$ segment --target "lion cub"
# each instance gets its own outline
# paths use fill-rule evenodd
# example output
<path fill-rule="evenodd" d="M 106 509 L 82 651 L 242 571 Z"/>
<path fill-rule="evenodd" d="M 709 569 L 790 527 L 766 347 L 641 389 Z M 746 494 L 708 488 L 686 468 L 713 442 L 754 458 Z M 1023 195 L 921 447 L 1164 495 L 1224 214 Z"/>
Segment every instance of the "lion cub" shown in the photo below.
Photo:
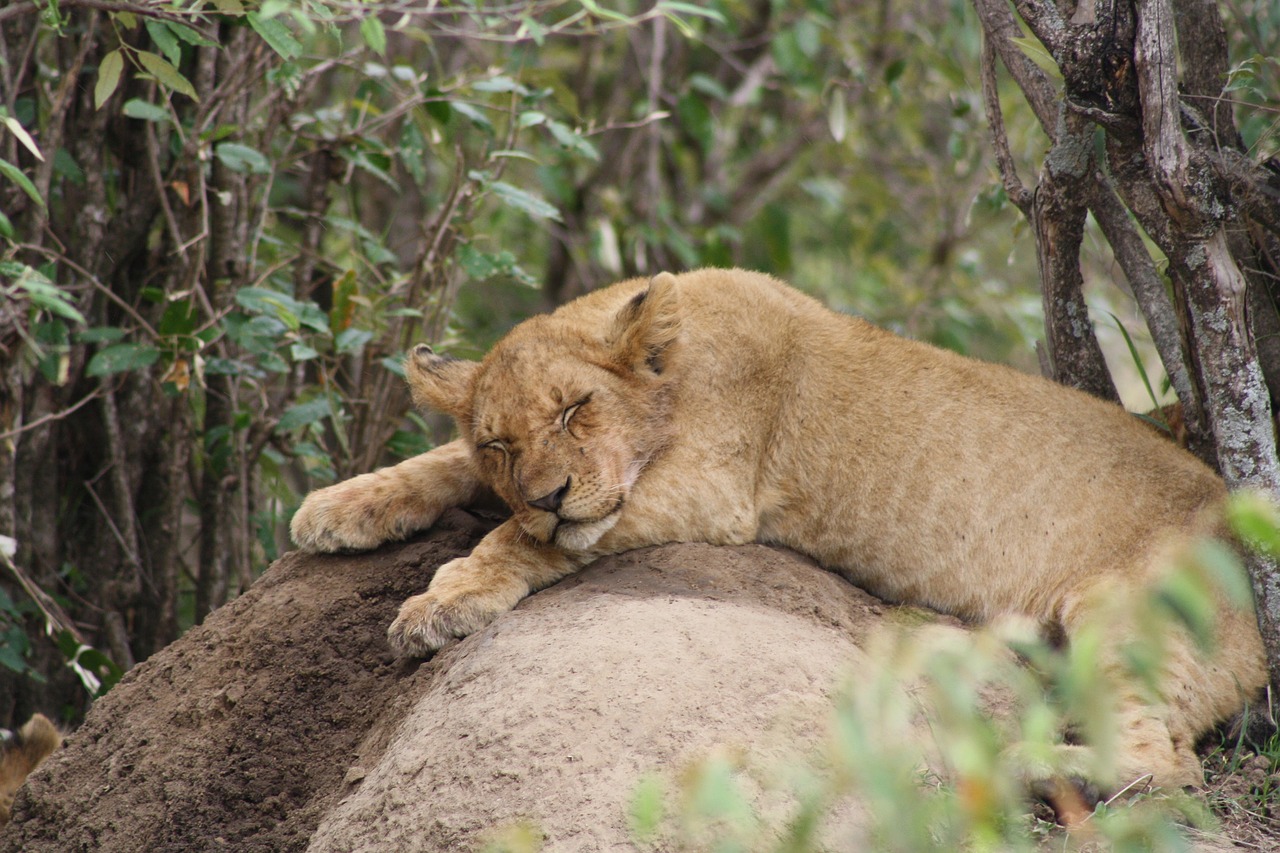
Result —
<path fill-rule="evenodd" d="M 389 630 L 390 642 L 404 654 L 423 655 L 488 624 L 520 600 L 606 554 L 667 542 L 774 543 L 798 550 L 886 600 L 923 605 L 975 621 L 1021 613 L 1073 633 L 1113 591 L 1151 584 L 1166 570 L 1165 554 L 1196 531 L 1211 529 L 1226 488 L 1212 471 L 1117 407 L 1034 376 L 909 341 L 833 311 L 769 276 L 738 270 L 706 270 L 623 282 L 518 325 L 480 362 L 457 360 L 419 345 L 405 362 L 414 402 L 453 415 L 461 437 L 415 459 L 320 490 L 307 497 L 292 523 L 293 538 L 306 551 L 368 549 L 430 526 L 444 510 L 495 492 L 514 513 L 467 556 L 440 567 L 425 593 L 407 599 Z M 1126 690 L 1115 781 L 1152 773 L 1157 786 L 1185 786 L 1203 782 L 1193 746 L 1198 735 L 1242 706 L 1265 682 L 1264 655 L 1253 614 L 1231 606 L 1218 600 L 1214 658 L 1206 659 L 1186 635 L 1170 636 L 1158 703 Z M 1104 665 L 1123 672 L 1118 653 Z"/>
<path fill-rule="evenodd" d="M 0 742 L 0 827 L 9 823 L 14 796 L 26 779 L 46 758 L 62 744 L 62 735 L 50 720 L 38 712 L 10 738 Z"/>

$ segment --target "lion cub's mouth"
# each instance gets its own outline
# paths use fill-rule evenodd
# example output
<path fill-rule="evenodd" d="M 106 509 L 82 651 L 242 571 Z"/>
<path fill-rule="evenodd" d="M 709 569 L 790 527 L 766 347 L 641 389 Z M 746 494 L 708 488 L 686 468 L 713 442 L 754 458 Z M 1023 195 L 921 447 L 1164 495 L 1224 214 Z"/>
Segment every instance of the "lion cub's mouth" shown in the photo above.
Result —
<path fill-rule="evenodd" d="M 551 533 L 551 540 L 557 546 L 569 551 L 582 551 L 591 547 L 616 524 L 620 517 L 622 503 L 620 500 L 615 508 L 605 516 L 589 521 L 582 520 L 560 519 Z"/>

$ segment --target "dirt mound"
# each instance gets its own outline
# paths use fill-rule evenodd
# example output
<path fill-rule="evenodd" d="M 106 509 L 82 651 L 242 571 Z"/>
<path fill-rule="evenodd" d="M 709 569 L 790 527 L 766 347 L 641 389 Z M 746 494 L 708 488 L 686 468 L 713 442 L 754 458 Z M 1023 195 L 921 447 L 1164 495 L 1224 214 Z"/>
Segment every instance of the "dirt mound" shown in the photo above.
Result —
<path fill-rule="evenodd" d="M 363 556 L 283 558 L 245 595 L 135 670 L 94 708 L 85 723 L 18 797 L 13 823 L 0 836 L 0 851 L 119 851 L 466 850 L 497 826 L 527 820 L 545 832 L 550 850 L 609 850 L 626 844 L 625 805 L 641 773 L 672 767 L 724 742 L 779 756 L 819 735 L 836 679 L 859 661 L 858 642 L 888 608 L 799 556 L 761 546 L 674 545 L 612 557 L 527 601 L 490 627 L 423 663 L 397 661 L 388 650 L 384 632 L 402 599 L 424 587 L 436 566 L 470 549 L 486 525 L 457 511 L 430 536 Z"/>

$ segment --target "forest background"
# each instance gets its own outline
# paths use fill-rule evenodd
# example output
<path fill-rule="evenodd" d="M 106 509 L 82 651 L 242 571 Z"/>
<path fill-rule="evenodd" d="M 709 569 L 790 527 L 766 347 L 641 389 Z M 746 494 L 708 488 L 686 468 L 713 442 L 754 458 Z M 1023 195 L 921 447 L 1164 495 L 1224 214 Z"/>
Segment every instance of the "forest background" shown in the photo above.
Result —
<path fill-rule="evenodd" d="M 0 8 L 0 535 L 0 724 L 13 725 L 38 709 L 74 721 L 115 679 L 242 590 L 287 547 L 287 521 L 306 491 L 428 449 L 449 427 L 408 412 L 398 360 L 417 341 L 475 356 L 519 319 L 621 278 L 707 265 L 752 267 L 782 276 L 837 309 L 964 353 L 1039 371 L 1035 342 L 1044 336 L 1036 237 L 1009 191 L 1009 166 L 1035 176 L 1050 145 L 1020 88 L 1003 72 L 996 81 L 1010 163 L 1000 172 L 984 105 L 982 24 L 968 0 L 856 3 L 843 0 L 443 3 L 390 0 L 196 0 L 186 3 L 26 0 Z M 1218 101 L 1230 107 L 1248 160 L 1265 167 L 1280 150 L 1280 7 L 1266 0 L 1229 0 L 1220 5 L 1230 54 Z M 1091 220 L 1080 258 L 1091 316 L 1125 403 L 1143 412 L 1173 399 L 1124 273 Z M 1018 49 L 1052 80 L 1063 81 L 1054 61 L 1027 29 Z M 1159 248 L 1145 241 L 1156 269 L 1166 270 Z"/>

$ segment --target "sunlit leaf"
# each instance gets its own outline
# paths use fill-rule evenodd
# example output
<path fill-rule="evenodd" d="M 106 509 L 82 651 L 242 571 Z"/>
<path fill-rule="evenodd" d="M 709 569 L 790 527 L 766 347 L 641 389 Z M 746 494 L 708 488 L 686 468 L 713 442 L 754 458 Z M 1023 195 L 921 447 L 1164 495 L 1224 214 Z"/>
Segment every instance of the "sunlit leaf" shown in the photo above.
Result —
<path fill-rule="evenodd" d="M 183 41 L 194 46 L 219 47 L 218 43 L 204 36 L 190 26 L 173 21 L 168 21 L 167 25 L 170 31 Z M 242 13 L 242 7 L 238 13 Z"/>
<path fill-rule="evenodd" d="M 110 96 L 114 93 L 118 86 L 124 65 L 123 57 L 119 48 L 109 52 L 103 59 L 99 65 L 97 82 L 95 86 L 95 108 L 100 108 Z"/>
<path fill-rule="evenodd" d="M 286 59 L 294 59 L 300 56 L 302 52 L 302 46 L 283 23 L 273 18 L 265 18 L 257 13 L 248 13 L 244 16 L 250 25 L 277 54 Z"/>
<path fill-rule="evenodd" d="M 164 108 L 140 99 L 135 98 L 126 102 L 123 107 L 124 114 L 131 118 L 155 122 L 165 122 L 170 120 L 170 113 Z"/>
<path fill-rule="evenodd" d="M 238 173 L 270 174 L 271 170 L 270 162 L 262 153 L 251 147 L 237 143 L 225 142 L 216 146 L 215 154 L 226 167 Z"/>
<path fill-rule="evenodd" d="M 536 218 L 542 218 L 560 221 L 561 217 L 557 208 L 540 197 L 534 194 L 502 181 L 494 181 L 489 184 L 489 188 L 504 202 L 512 207 L 523 211 Z"/>
<path fill-rule="evenodd" d="M 1010 39 L 1030 60 L 1054 80 L 1060 83 L 1064 81 L 1061 72 L 1052 56 L 1037 39 L 1030 37 Z"/>
<path fill-rule="evenodd" d="M 107 347 L 94 355 L 85 368 L 86 375 L 97 377 L 146 368 L 155 363 L 160 355 L 160 349 L 150 345 L 137 343 L 118 343 Z"/>
<path fill-rule="evenodd" d="M 30 198 L 41 207 L 45 207 L 45 202 L 30 179 L 17 167 L 0 157 L 0 174 L 17 184 L 23 191 Z"/>
<path fill-rule="evenodd" d="M 276 427 L 276 431 L 282 433 L 301 427 L 310 425 L 332 415 L 332 409 L 329 399 L 322 395 L 311 400 L 296 404 L 288 409 L 281 417 Z"/>
<path fill-rule="evenodd" d="M 181 63 L 181 47 L 177 38 L 165 22 L 154 19 L 148 19 L 145 23 L 146 28 L 153 41 L 170 63 L 176 66 Z"/>
<path fill-rule="evenodd" d="M 549 120 L 546 125 L 558 143 L 592 160 L 599 160 L 599 154 L 595 146 L 575 130 L 558 121 Z"/>
<path fill-rule="evenodd" d="M 143 67 L 150 73 L 163 85 L 172 90 L 185 95 L 196 101 L 199 99 L 192 84 L 171 64 L 159 55 L 146 51 L 139 51 L 135 54 Z"/>
<path fill-rule="evenodd" d="M 380 55 L 385 55 L 387 46 L 387 40 L 384 26 L 376 14 L 370 14 L 362 19 L 359 28 L 362 38 L 367 46 Z"/>
<path fill-rule="evenodd" d="M 29 133 L 17 119 L 6 114 L 0 108 L 0 120 L 18 139 L 29 152 L 43 163 L 44 157 L 36 143 Z"/>
<path fill-rule="evenodd" d="M 476 126 L 488 132 L 493 132 L 493 124 L 484 113 L 469 103 L 462 101 L 454 101 L 451 105 L 454 110 L 467 118 Z"/>

